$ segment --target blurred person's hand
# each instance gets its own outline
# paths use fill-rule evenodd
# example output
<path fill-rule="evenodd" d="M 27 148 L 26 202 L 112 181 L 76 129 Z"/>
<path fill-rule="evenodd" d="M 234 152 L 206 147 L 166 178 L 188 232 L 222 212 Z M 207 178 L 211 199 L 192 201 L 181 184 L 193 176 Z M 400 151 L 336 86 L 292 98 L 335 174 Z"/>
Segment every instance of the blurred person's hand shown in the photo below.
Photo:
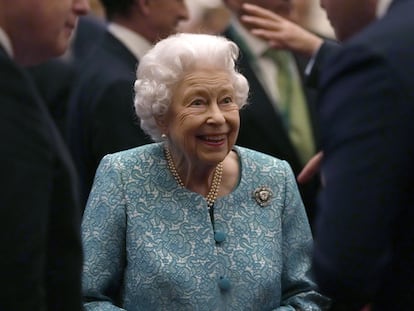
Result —
<path fill-rule="evenodd" d="M 299 174 L 297 178 L 298 183 L 303 184 L 308 182 L 309 181 L 319 172 L 321 163 L 323 157 L 323 153 L 324 152 L 320 151 L 310 159 L 302 170 Z"/>
<path fill-rule="evenodd" d="M 311 57 L 319 48 L 323 42 L 321 38 L 297 24 L 271 11 L 255 5 L 245 3 L 242 8 L 244 13 L 241 17 L 242 21 L 251 32 L 253 34 L 269 42 L 272 47 L 279 49 L 284 49 L 303 54 Z"/>

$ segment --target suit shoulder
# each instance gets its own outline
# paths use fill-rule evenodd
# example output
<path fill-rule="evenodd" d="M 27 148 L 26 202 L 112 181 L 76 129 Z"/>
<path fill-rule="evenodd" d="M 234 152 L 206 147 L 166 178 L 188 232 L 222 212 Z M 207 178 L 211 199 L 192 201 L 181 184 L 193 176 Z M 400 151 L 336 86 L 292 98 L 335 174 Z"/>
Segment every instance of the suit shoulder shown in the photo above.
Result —
<path fill-rule="evenodd" d="M 148 161 L 148 160 L 152 161 L 156 158 L 163 157 L 163 143 L 149 143 L 151 144 L 142 145 L 138 147 L 133 148 L 106 155 L 102 161 L 110 162 L 115 163 L 124 163 L 135 162 L 135 163 Z"/>
<path fill-rule="evenodd" d="M 129 51 L 127 47 L 107 31 L 94 49 L 84 60 L 80 69 L 82 73 L 82 76 L 96 76 L 103 80 L 116 80 L 120 77 L 135 78 L 135 73 L 138 62 L 138 59 Z"/>
<path fill-rule="evenodd" d="M 235 146 L 234 149 L 238 154 L 243 162 L 250 164 L 248 165 L 254 164 L 255 166 L 259 165 L 260 166 L 266 165 L 267 166 L 280 167 L 284 167 L 289 164 L 284 160 L 275 157 L 255 150 L 244 147 L 239 146 Z"/>

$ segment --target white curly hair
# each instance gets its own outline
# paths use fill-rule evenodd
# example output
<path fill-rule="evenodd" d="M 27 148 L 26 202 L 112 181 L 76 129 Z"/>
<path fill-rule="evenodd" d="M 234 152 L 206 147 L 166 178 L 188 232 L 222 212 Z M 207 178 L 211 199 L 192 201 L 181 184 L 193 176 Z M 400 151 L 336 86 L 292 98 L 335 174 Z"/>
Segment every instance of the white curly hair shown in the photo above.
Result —
<path fill-rule="evenodd" d="M 157 125 L 155 117 L 161 117 L 166 113 L 171 102 L 173 88 L 183 77 L 188 72 L 200 67 L 212 69 L 225 70 L 230 74 L 235 92 L 235 101 L 241 109 L 247 102 L 249 86 L 245 77 L 237 71 L 235 63 L 239 54 L 239 49 L 235 43 L 221 36 L 202 34 L 178 33 L 158 42 L 140 61 L 137 71 L 137 78 L 134 85 L 135 96 L 134 101 L 135 111 L 140 120 L 141 128 L 155 141 L 162 141 L 160 130 Z"/>

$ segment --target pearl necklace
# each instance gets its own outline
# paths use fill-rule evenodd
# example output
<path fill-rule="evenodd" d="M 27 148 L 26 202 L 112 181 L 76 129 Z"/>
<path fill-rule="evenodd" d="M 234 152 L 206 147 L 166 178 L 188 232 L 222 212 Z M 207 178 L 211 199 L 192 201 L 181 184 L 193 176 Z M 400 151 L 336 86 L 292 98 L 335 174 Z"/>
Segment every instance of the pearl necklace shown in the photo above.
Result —
<path fill-rule="evenodd" d="M 207 205 L 210 210 L 213 207 L 218 195 L 219 189 L 221 184 L 223 168 L 223 164 L 224 163 L 220 162 L 215 169 L 211 186 L 208 193 L 206 197 Z M 185 188 L 184 184 L 178 173 L 171 155 L 169 148 L 165 145 L 165 154 L 168 166 L 177 183 L 183 188 Z"/>

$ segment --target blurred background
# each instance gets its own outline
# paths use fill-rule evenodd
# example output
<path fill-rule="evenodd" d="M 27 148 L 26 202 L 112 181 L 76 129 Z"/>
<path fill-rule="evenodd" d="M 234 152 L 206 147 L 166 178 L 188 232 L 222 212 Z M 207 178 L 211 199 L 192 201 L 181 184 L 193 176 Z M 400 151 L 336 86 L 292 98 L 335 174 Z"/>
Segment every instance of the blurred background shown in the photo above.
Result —
<path fill-rule="evenodd" d="M 197 32 L 219 33 L 226 27 L 230 14 L 221 0 L 186 0 L 190 13 L 190 20 L 182 24 L 182 31 Z M 304 27 L 323 36 L 333 38 L 334 34 L 327 18 L 324 10 L 320 7 L 319 0 L 292 0 L 295 9 L 291 18 Z"/>
<path fill-rule="evenodd" d="M 221 0 L 186 0 L 190 13 L 190 19 L 181 25 L 180 31 L 195 32 L 220 33 L 226 26 L 231 15 L 224 5 Z M 295 10 L 294 14 L 291 18 L 304 27 L 316 33 L 329 38 L 333 38 L 334 34 L 324 11 L 319 4 L 320 0 L 292 0 L 294 4 Z M 94 14 L 102 18 L 104 13 L 100 4 L 99 0 L 90 0 L 92 11 Z"/>

